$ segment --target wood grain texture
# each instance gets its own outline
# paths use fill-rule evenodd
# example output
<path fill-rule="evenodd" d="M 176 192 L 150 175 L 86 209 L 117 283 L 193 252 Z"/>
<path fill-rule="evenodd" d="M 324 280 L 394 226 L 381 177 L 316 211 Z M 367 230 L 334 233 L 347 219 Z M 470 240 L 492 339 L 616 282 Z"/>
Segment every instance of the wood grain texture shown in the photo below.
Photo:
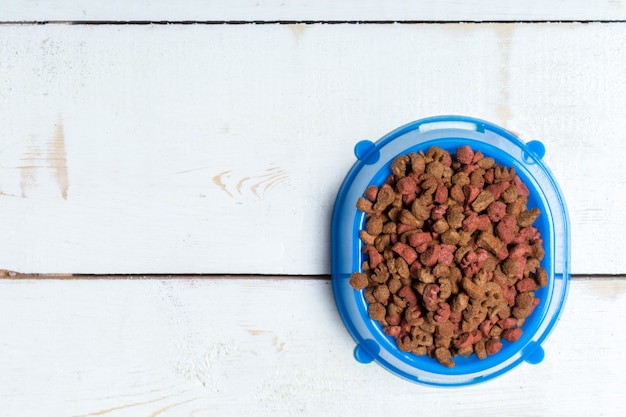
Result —
<path fill-rule="evenodd" d="M 625 273 L 626 261 L 620 241 L 626 229 L 622 208 L 626 205 L 626 173 L 622 162 L 626 147 L 626 79 L 622 76 L 626 53 L 626 24 L 473 24 L 415 25 L 212 25 L 134 26 L 0 25 L 0 234 L 0 268 L 27 273 L 198 273 L 328 274 L 330 214 L 338 187 L 354 161 L 353 144 L 364 138 L 375 140 L 400 125 L 419 118 L 439 114 L 461 114 L 484 118 L 519 133 L 523 140 L 540 139 L 547 147 L 546 161 L 561 184 L 572 220 L 572 273 Z"/>
<path fill-rule="evenodd" d="M 310 21 L 381 20 L 404 21 L 473 21 L 532 20 L 618 20 L 626 18 L 626 8 L 621 0 L 596 0 L 592 1 L 576 0 L 510 0 L 506 1 L 490 0 L 440 0 L 436 2 L 425 0 L 388 2 L 380 0 L 357 1 L 307 0 L 269 1 L 235 0 L 224 2 L 205 0 L 186 0 L 174 2 L 163 0 L 113 0 L 105 2 L 99 1 L 57 0 L 39 1 L 5 0 L 0 11 L 0 21 L 225 21 L 270 21 L 285 20 Z"/>
<path fill-rule="evenodd" d="M 269 279 L 138 280 L 0 280 L 0 412 L 4 417 L 153 416 L 317 416 L 340 415 L 349 416 L 402 414 L 411 409 L 427 415 L 465 417 L 485 415 L 572 417 L 577 416 L 621 416 L 626 403 L 623 394 L 626 384 L 622 347 L 626 343 L 622 310 L 626 299 L 626 279 L 574 279 L 561 320 L 545 343 L 545 360 L 537 365 L 523 364 L 493 381 L 466 388 L 440 389 L 420 386 L 401 380 L 374 364 L 361 365 L 352 356 L 354 344 L 335 309 L 329 280 Z"/>

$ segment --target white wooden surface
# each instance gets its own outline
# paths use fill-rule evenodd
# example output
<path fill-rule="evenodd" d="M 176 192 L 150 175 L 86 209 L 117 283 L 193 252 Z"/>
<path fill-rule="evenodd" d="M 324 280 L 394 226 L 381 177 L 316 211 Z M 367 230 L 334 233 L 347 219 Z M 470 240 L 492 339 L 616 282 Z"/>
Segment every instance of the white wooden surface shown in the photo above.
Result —
<path fill-rule="evenodd" d="M 572 284 L 568 303 L 561 320 L 544 345 L 546 357 L 539 365 L 522 364 L 500 378 L 467 388 L 449 389 L 425 387 L 401 380 L 375 364 L 361 365 L 351 356 L 354 345 L 335 308 L 329 279 L 268 279 L 159 280 L 26 280 L 0 281 L 0 414 L 5 417 L 136 416 L 327 416 L 402 415 L 413 409 L 424 415 L 466 417 L 484 415 L 572 417 L 622 416 L 626 403 L 626 369 L 624 365 L 626 281 L 608 279 L 575 279 Z"/>
<path fill-rule="evenodd" d="M 626 56 L 626 24 L 588 24 L 312 25 L 204 25 L 140 26 L 0 25 L 0 205 L 4 221 L 0 222 L 0 268 L 26 273 L 209 273 L 324 274 L 329 272 L 328 250 L 330 215 L 337 189 L 354 160 L 352 148 L 359 139 L 376 139 L 398 126 L 419 118 L 439 114 L 464 114 L 487 119 L 519 133 L 524 140 L 539 139 L 547 146 L 546 160 L 561 185 L 570 210 L 572 226 L 572 272 L 578 274 L 613 274 L 626 272 L 626 259 L 621 241 L 626 229 L 626 171 L 622 163 L 626 152 L 626 78 L 622 77 Z"/>
<path fill-rule="evenodd" d="M 22 0 L 4 0 L 0 12 L 0 21 L 243 21 L 276 21 L 280 20 L 301 21 L 355 21 L 359 20 L 378 21 L 384 20 L 403 21 L 487 21 L 518 20 L 626 20 L 626 7 L 622 0 L 437 0 L 401 0 L 395 1 L 373 0 L 272 0 L 268 1 L 246 0 L 219 1 L 215 0 L 181 0 L 177 1 L 159 0 L 111 0 L 107 1 L 89 0 L 52 0 L 44 1 Z"/>
<path fill-rule="evenodd" d="M 76 417 L 81 416 L 326 416 L 405 415 L 408 409 L 426 415 L 465 417 L 481 415 L 532 416 L 623 416 L 626 369 L 623 360 L 626 290 L 624 246 L 626 190 L 626 78 L 626 23 L 430 24 L 434 21 L 497 21 L 626 20 L 626 7 L 622 1 L 492 1 L 280 1 L 258 3 L 251 1 L 36 1 L 4 0 L 0 6 L 0 239 L 0 416 Z M 538 365 L 523 364 L 498 379 L 468 388 L 436 389 L 405 382 L 374 364 L 361 365 L 351 357 L 354 344 L 335 310 L 328 273 L 330 213 L 338 186 L 353 162 L 352 148 L 359 139 L 376 139 L 397 126 L 424 116 L 453 113 L 485 118 L 547 146 L 546 159 L 563 188 L 572 220 L 572 272 L 595 277 L 574 277 L 562 319 L 544 345 L 547 358 Z M 149 21 L 431 21 L 427 24 L 294 25 L 37 25 L 6 22 Z M 5 271 L 29 273 L 282 274 L 247 279 L 225 276 L 125 280 L 105 276 L 63 280 L 17 278 Z"/>

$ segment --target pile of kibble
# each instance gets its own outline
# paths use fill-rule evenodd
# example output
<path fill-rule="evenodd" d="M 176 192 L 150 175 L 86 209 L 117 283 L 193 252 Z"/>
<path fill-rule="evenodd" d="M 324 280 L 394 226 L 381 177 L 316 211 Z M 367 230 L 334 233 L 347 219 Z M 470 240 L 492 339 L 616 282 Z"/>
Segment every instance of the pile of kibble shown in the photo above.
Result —
<path fill-rule="evenodd" d="M 447 367 L 454 367 L 453 357 L 457 355 L 469 356 L 474 354 L 481 359 L 498 352 L 502 346 L 502 339 L 515 343 L 522 334 L 522 324 L 540 302 L 533 291 L 547 285 L 547 273 L 539 264 L 544 256 L 543 242 L 537 228 L 531 226 L 540 213 L 537 208 L 527 209 L 529 190 L 516 173 L 514 167 L 508 168 L 468 146 L 460 146 L 454 155 L 439 147 L 395 157 L 391 165 L 391 174 L 382 186 L 369 186 L 357 203 L 357 208 L 366 214 L 365 229 L 360 231 L 365 257 L 361 271 L 351 274 L 350 283 L 355 290 L 363 290 L 370 317 L 380 323 L 385 333 L 394 338 L 400 350 L 418 355 L 428 355 Z"/>

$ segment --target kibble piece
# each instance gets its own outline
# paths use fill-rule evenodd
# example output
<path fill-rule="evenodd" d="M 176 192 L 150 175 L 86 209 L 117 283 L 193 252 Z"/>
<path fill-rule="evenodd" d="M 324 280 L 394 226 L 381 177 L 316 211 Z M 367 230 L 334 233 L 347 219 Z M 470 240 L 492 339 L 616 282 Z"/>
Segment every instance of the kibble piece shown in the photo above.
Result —
<path fill-rule="evenodd" d="M 411 169 L 413 173 L 418 175 L 423 173 L 425 169 L 425 163 L 423 155 L 418 153 L 411 153 L 408 155 L 410 160 L 411 165 Z"/>
<path fill-rule="evenodd" d="M 548 279 L 546 271 L 544 268 L 538 268 L 536 274 L 536 279 L 537 283 L 540 287 L 544 287 L 547 285 Z"/>
<path fill-rule="evenodd" d="M 385 319 L 386 313 L 386 309 L 381 303 L 377 302 L 370 304 L 368 310 L 369 315 L 373 320 L 382 321 Z"/>
<path fill-rule="evenodd" d="M 400 155 L 395 158 L 391 165 L 391 171 L 397 178 L 401 178 L 405 177 L 407 164 L 411 161 L 408 155 Z"/>
<path fill-rule="evenodd" d="M 356 272 L 351 275 L 349 282 L 351 286 L 357 290 L 360 290 L 367 287 L 368 283 L 368 279 L 366 274 Z"/>
<path fill-rule="evenodd" d="M 539 216 L 540 212 L 538 208 L 533 208 L 533 209 L 521 212 L 517 217 L 517 222 L 520 227 L 526 227 L 531 226 L 538 216 Z"/>
<path fill-rule="evenodd" d="M 485 344 L 485 349 L 487 354 L 492 355 L 493 355 L 499 352 L 502 347 L 502 343 L 500 341 L 491 339 L 493 340 L 488 340 Z"/>
<path fill-rule="evenodd" d="M 367 233 L 373 236 L 376 236 L 383 232 L 383 218 L 380 216 L 372 216 L 367 220 L 366 225 L 366 229 Z"/>
<path fill-rule="evenodd" d="M 454 367 L 454 363 L 451 357 L 451 355 L 450 350 L 444 347 L 440 347 L 435 350 L 435 357 L 439 363 L 449 368 L 453 368 Z"/>

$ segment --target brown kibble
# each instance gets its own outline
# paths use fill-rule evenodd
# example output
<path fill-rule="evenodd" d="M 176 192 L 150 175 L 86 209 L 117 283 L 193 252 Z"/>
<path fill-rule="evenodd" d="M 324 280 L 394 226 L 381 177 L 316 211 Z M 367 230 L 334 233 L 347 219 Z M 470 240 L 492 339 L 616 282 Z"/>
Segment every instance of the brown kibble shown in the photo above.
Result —
<path fill-rule="evenodd" d="M 379 285 L 374 289 L 373 294 L 374 298 L 380 303 L 384 305 L 386 305 L 388 300 L 390 296 L 390 292 L 386 284 L 382 284 L 380 285 Z"/>
<path fill-rule="evenodd" d="M 462 172 L 456 172 L 451 178 L 451 183 L 455 185 L 459 185 L 461 187 L 470 184 L 470 178 L 466 173 Z"/>
<path fill-rule="evenodd" d="M 463 288 L 470 297 L 470 298 L 480 300 L 484 295 L 484 291 L 481 287 L 476 284 L 469 278 L 466 277 L 462 279 L 461 284 Z"/>
<path fill-rule="evenodd" d="M 433 231 L 439 234 L 443 233 L 449 229 L 449 226 L 446 220 L 442 218 L 442 219 L 437 220 L 432 226 Z"/>
<path fill-rule="evenodd" d="M 450 269 L 447 265 L 439 263 L 432 269 L 432 271 L 433 275 L 438 278 L 444 278 L 449 276 L 450 274 Z"/>
<path fill-rule="evenodd" d="M 525 197 L 519 196 L 515 201 L 507 205 L 507 214 L 511 216 L 516 217 L 522 212 L 526 210 L 526 208 L 527 198 Z"/>
<path fill-rule="evenodd" d="M 402 278 L 409 278 L 410 272 L 408 263 L 401 257 L 399 257 L 395 259 L 396 265 L 396 273 Z"/>
<path fill-rule="evenodd" d="M 430 216 L 430 209 L 429 209 L 425 206 L 421 204 L 420 200 L 416 200 L 412 203 L 411 208 L 411 214 L 417 219 L 422 221 L 427 220 Z"/>
<path fill-rule="evenodd" d="M 382 233 L 383 229 L 383 218 L 380 216 L 372 216 L 367 220 L 366 225 L 366 229 L 367 233 L 373 236 L 376 236 Z"/>
<path fill-rule="evenodd" d="M 503 202 L 507 204 L 513 203 L 517 200 L 518 196 L 517 188 L 513 185 L 509 185 L 502 193 L 500 197 Z"/>
<path fill-rule="evenodd" d="M 464 212 L 460 212 L 456 210 L 452 210 L 446 217 L 450 228 L 458 229 L 462 227 L 462 223 L 465 218 Z"/>
<path fill-rule="evenodd" d="M 465 293 L 458 293 L 455 297 L 452 303 L 452 311 L 457 312 L 462 312 L 467 306 L 469 302 L 469 296 Z"/>
<path fill-rule="evenodd" d="M 376 202 L 373 206 L 374 211 L 382 211 L 394 202 L 396 195 L 391 186 L 387 184 L 383 184 L 380 188 L 378 192 Z"/>
<path fill-rule="evenodd" d="M 536 219 L 540 214 L 540 210 L 537 208 L 533 208 L 533 209 L 526 211 L 521 212 L 517 217 L 517 222 L 520 227 L 527 227 L 532 225 Z"/>
<path fill-rule="evenodd" d="M 367 245 L 371 245 L 369 246 L 375 245 L 376 240 L 376 236 L 373 236 L 368 233 L 364 230 L 361 230 L 359 234 L 360 239 Z"/>
<path fill-rule="evenodd" d="M 391 170 L 394 175 L 398 178 L 404 178 L 406 175 L 406 169 L 407 165 L 410 161 L 409 156 L 405 155 L 400 155 L 395 158 L 391 165 Z"/>
<path fill-rule="evenodd" d="M 440 347 L 435 350 L 435 357 L 438 362 L 443 365 L 449 368 L 453 368 L 454 366 L 454 362 L 452 361 L 451 354 L 449 349 L 442 347 Z"/>
<path fill-rule="evenodd" d="M 479 168 L 475 170 L 470 174 L 470 184 L 482 189 L 484 188 L 485 181 L 483 175 L 484 177 L 485 171 Z"/>
<path fill-rule="evenodd" d="M 381 304 L 381 303 L 377 302 L 369 305 L 368 312 L 369 315 L 371 319 L 379 321 L 383 321 L 385 318 L 387 312 L 385 307 Z"/>
<path fill-rule="evenodd" d="M 483 190 L 485 191 L 481 191 L 471 205 L 473 210 L 478 213 L 484 210 L 494 201 L 494 197 L 492 193 L 487 190 Z"/>
<path fill-rule="evenodd" d="M 458 232 L 453 229 L 449 229 L 444 232 L 440 236 L 442 243 L 447 244 L 456 245 L 459 241 L 460 237 Z"/>
<path fill-rule="evenodd" d="M 493 166 L 495 162 L 494 158 L 490 157 L 486 157 L 478 161 L 477 162 L 478 166 L 483 169 L 486 170 L 492 167 L 494 167 Z"/>
<path fill-rule="evenodd" d="M 440 289 L 440 291 L 438 295 L 440 300 L 447 301 L 450 296 L 451 296 L 452 292 L 452 284 L 449 278 L 440 278 L 439 277 L 438 282 Z"/>
<path fill-rule="evenodd" d="M 451 165 L 451 157 L 448 151 L 440 147 L 436 146 L 431 146 L 426 153 L 426 158 L 430 158 L 434 161 L 437 161 L 447 165 Z"/>
<path fill-rule="evenodd" d="M 459 184 L 455 184 L 449 191 L 449 195 L 452 199 L 458 203 L 462 204 L 465 200 L 465 195 L 462 188 Z"/>
<path fill-rule="evenodd" d="M 351 276 L 349 282 L 352 287 L 357 290 L 360 290 L 368 286 L 368 279 L 366 274 L 357 272 L 354 272 Z"/>
<path fill-rule="evenodd" d="M 425 169 L 425 163 L 423 155 L 418 153 L 410 153 L 409 155 L 411 166 L 412 173 L 416 174 L 418 175 L 423 173 Z"/>
<path fill-rule="evenodd" d="M 539 267 L 540 263 L 538 259 L 533 257 L 529 257 L 523 270 L 524 276 L 527 277 Z"/>
<path fill-rule="evenodd" d="M 379 252 L 383 252 L 385 248 L 389 246 L 391 242 L 390 234 L 384 234 L 377 236 L 374 240 L 374 245 L 375 249 Z M 367 242 L 363 242 L 366 243 L 367 246 Z"/>
<path fill-rule="evenodd" d="M 496 257 L 500 258 L 500 256 L 506 248 L 503 242 L 492 234 L 486 231 L 481 233 L 475 243 L 480 247 L 488 250 L 493 253 Z"/>
<path fill-rule="evenodd" d="M 499 339 L 501 335 L 503 331 L 503 329 L 502 328 L 496 325 L 494 326 L 493 326 L 489 332 L 489 337 L 497 339 L 498 337 Z"/>
<path fill-rule="evenodd" d="M 433 161 L 429 163 L 428 163 L 425 168 L 425 172 L 432 175 L 435 178 L 440 178 L 443 176 L 444 166 L 441 162 L 437 161 Z"/>
<path fill-rule="evenodd" d="M 535 277 L 537 284 L 541 287 L 545 287 L 548 283 L 548 278 L 547 273 L 545 269 L 540 267 L 541 268 L 538 268 L 536 272 Z"/>
<path fill-rule="evenodd" d="M 535 299 L 534 293 L 533 290 L 518 294 L 515 299 L 515 305 L 518 307 L 523 308 L 527 308 L 532 307 Z"/>
<path fill-rule="evenodd" d="M 417 275 L 417 279 L 421 282 L 426 283 L 431 283 L 435 282 L 436 278 L 434 274 L 435 273 L 432 273 L 430 269 L 427 269 L 423 268 L 418 271 Z"/>
<path fill-rule="evenodd" d="M 402 209 L 400 216 L 400 219 L 399 219 L 402 224 L 413 226 L 417 228 L 421 228 L 423 224 L 423 220 L 419 219 L 416 218 L 412 213 L 412 212 L 406 209 Z"/>
<path fill-rule="evenodd" d="M 518 261 L 514 259 L 510 258 L 507 258 L 502 264 L 502 271 L 507 277 L 512 278 L 518 275 L 518 274 L 520 270 L 520 265 Z"/>
<path fill-rule="evenodd" d="M 513 316 L 518 319 L 524 319 L 529 316 L 532 311 L 532 308 L 513 307 L 512 312 Z"/>
<path fill-rule="evenodd" d="M 507 182 L 512 180 L 515 175 L 515 169 L 516 168 L 512 167 L 508 170 L 507 167 L 501 166 L 496 166 L 494 172 L 495 177 L 495 181 L 496 183 L 503 182 Z"/>
<path fill-rule="evenodd" d="M 532 252 L 532 256 L 536 258 L 540 261 L 543 260 L 543 259 L 545 255 L 545 251 L 541 243 L 540 244 L 539 242 L 532 245 L 531 244 Z"/>
<path fill-rule="evenodd" d="M 357 201 L 356 205 L 357 209 L 365 213 L 372 213 L 376 211 L 374 211 L 372 202 L 371 202 L 366 199 L 362 197 L 360 197 Z"/>
<path fill-rule="evenodd" d="M 388 281 L 387 285 L 388 289 L 389 289 L 390 293 L 395 294 L 402 286 L 402 284 L 400 280 L 396 278 L 392 278 Z"/>
<path fill-rule="evenodd" d="M 474 352 L 478 358 L 482 360 L 486 359 L 487 355 L 486 349 L 484 340 L 479 340 L 474 346 Z"/>

